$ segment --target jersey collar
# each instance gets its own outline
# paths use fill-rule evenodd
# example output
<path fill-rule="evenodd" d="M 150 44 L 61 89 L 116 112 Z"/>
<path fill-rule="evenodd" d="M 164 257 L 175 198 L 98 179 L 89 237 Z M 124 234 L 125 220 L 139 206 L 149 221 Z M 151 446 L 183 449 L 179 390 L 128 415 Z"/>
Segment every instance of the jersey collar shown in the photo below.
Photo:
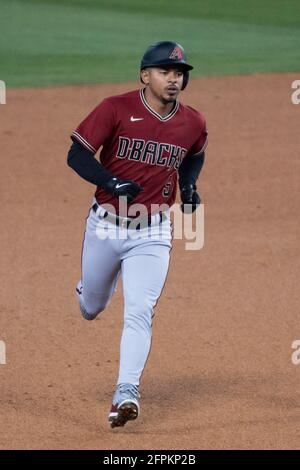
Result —
<path fill-rule="evenodd" d="M 179 103 L 176 99 L 176 101 L 175 105 L 171 111 L 167 116 L 163 117 L 158 113 L 154 110 L 150 106 L 147 102 L 144 95 L 144 90 L 146 89 L 141 89 L 140 92 L 140 97 L 143 104 L 149 112 L 153 115 L 158 119 L 163 122 L 170 120 L 176 113 L 178 111 L 179 107 Z"/>

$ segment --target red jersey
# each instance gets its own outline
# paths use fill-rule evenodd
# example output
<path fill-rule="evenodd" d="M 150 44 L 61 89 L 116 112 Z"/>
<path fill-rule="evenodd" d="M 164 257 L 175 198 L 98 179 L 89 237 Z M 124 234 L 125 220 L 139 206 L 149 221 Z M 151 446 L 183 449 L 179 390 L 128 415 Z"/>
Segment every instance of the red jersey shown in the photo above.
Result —
<path fill-rule="evenodd" d="M 179 166 L 186 155 L 196 155 L 203 152 L 207 144 L 207 135 L 205 119 L 203 115 L 189 106 L 184 105 L 176 101 L 172 110 L 167 116 L 162 117 L 150 107 L 145 98 L 143 90 L 137 90 L 105 99 L 89 114 L 72 134 L 72 138 L 76 140 L 95 155 L 101 146 L 100 159 L 102 165 L 117 178 L 133 180 L 141 185 L 143 189 L 131 204 L 144 204 L 150 213 L 152 204 L 166 204 L 170 207 L 175 202 L 177 187 L 177 178 Z M 104 191 L 101 187 L 97 187 L 95 195 L 98 204 L 112 204 L 118 213 L 118 199 Z"/>

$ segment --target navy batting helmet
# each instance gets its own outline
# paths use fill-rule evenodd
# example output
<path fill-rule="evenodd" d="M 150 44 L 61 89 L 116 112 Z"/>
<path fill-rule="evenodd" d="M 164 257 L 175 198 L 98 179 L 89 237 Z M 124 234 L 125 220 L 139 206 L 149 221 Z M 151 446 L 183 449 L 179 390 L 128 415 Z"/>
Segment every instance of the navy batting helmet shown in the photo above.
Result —
<path fill-rule="evenodd" d="M 176 42 L 170 41 L 161 41 L 150 46 L 146 51 L 141 61 L 140 70 L 150 67 L 154 67 L 174 65 L 183 70 L 184 77 L 183 80 L 182 90 L 186 88 L 189 78 L 189 71 L 194 68 L 186 62 L 186 54 L 182 46 Z"/>

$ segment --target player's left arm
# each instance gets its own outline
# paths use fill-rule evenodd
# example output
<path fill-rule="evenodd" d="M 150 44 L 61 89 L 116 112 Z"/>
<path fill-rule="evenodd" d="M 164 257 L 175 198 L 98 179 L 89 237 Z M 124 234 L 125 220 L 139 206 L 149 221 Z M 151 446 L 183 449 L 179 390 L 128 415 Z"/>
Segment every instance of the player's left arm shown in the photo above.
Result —
<path fill-rule="evenodd" d="M 205 153 L 204 150 L 201 154 L 197 155 L 189 155 L 184 158 L 179 168 L 179 184 L 180 188 L 190 184 L 195 185 L 204 164 L 205 158 Z"/>
<path fill-rule="evenodd" d="M 199 155 L 189 155 L 185 157 L 179 168 L 179 185 L 181 197 L 182 202 L 181 207 L 182 212 L 187 213 L 191 213 L 195 211 L 198 206 L 201 202 L 201 198 L 197 192 L 196 182 L 199 176 L 205 161 L 205 153 L 204 151 Z"/>
<path fill-rule="evenodd" d="M 189 213 L 194 212 L 201 202 L 201 198 L 197 192 L 197 188 L 196 183 L 204 164 L 205 158 L 205 150 L 207 146 L 207 133 L 205 120 L 201 115 L 199 122 L 200 131 L 197 139 L 188 153 L 183 160 L 178 170 L 179 176 L 179 185 L 182 203 L 181 208 L 182 212 Z"/>

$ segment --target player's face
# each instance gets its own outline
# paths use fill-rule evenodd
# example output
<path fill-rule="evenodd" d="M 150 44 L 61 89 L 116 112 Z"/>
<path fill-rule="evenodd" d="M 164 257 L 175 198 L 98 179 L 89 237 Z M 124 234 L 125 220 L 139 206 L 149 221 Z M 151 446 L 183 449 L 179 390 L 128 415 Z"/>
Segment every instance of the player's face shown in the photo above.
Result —
<path fill-rule="evenodd" d="M 141 72 L 143 73 L 142 77 L 145 84 L 148 85 L 152 93 L 164 103 L 169 103 L 175 101 L 182 87 L 183 81 L 183 72 L 179 68 L 171 67 L 165 67 L 161 68 L 157 67 L 149 68 Z"/>

